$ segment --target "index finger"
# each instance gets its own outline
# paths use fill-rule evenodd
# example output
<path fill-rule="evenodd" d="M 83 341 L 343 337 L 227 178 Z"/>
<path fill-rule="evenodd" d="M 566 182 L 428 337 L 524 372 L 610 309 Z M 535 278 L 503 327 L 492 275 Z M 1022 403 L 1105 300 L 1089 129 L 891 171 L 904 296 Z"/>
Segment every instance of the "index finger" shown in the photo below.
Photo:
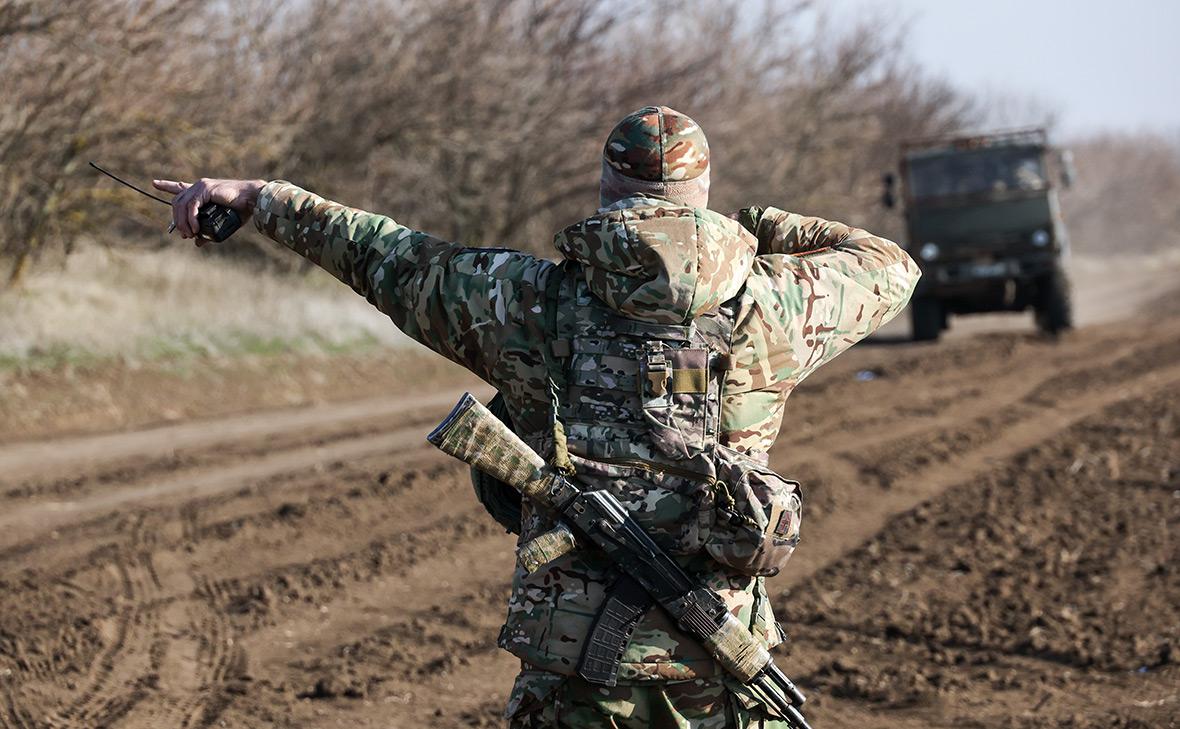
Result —
<path fill-rule="evenodd" d="M 176 194 L 188 188 L 192 184 L 184 182 L 158 179 L 154 179 L 152 183 L 155 188 L 162 191 Z"/>

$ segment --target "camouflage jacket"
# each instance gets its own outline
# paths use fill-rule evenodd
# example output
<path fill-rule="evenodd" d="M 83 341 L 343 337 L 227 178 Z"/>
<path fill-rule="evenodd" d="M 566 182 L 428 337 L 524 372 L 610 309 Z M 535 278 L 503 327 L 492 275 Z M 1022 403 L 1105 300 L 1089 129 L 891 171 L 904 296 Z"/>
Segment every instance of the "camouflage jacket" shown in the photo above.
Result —
<path fill-rule="evenodd" d="M 587 288 L 610 308 L 627 317 L 664 324 L 682 324 L 732 298 L 739 296 L 731 349 L 733 360 L 723 388 L 719 443 L 763 458 L 778 434 L 788 394 L 811 372 L 878 328 L 904 308 L 920 274 L 917 266 L 898 245 L 842 224 L 774 209 L 756 210 L 744 225 L 709 210 L 680 208 L 661 198 L 634 197 L 621 201 L 557 234 L 554 245 L 566 259 L 581 263 Z M 256 211 L 256 224 L 263 233 L 320 265 L 374 304 L 408 335 L 467 368 L 502 392 L 520 432 L 540 432 L 551 408 L 544 350 L 552 336 L 546 325 L 547 287 L 559 264 L 509 249 L 469 249 L 408 228 L 389 218 L 335 204 L 280 180 L 263 188 Z M 603 598 L 601 565 L 576 551 L 529 575 L 518 569 L 500 644 L 533 667 L 561 674 L 572 674 L 586 633 Z M 687 642 L 659 611 L 653 611 L 637 628 L 623 662 L 620 680 L 681 679 L 712 675 L 716 668 L 702 649 Z M 769 646 L 780 640 L 761 579 L 714 570 L 700 575 Z M 673 238 L 661 232 L 669 217 L 692 221 Z"/>

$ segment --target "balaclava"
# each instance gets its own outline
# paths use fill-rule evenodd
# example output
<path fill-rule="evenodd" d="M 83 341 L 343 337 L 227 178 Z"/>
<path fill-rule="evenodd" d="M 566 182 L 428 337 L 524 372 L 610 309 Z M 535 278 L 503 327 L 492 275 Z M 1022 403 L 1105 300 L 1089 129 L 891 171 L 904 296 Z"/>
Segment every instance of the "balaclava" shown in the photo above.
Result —
<path fill-rule="evenodd" d="M 629 114 L 616 125 L 609 135 L 604 147 L 600 193 L 600 204 L 605 207 L 623 198 L 638 194 L 657 195 L 680 205 L 703 208 L 707 207 L 709 186 L 709 151 L 704 132 L 690 117 L 664 106 L 649 106 Z"/>

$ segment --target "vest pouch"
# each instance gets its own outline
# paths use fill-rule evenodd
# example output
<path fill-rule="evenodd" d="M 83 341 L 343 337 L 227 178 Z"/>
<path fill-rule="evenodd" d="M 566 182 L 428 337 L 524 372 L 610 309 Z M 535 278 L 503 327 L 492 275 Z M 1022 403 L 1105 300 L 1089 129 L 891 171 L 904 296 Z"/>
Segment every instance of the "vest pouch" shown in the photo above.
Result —
<path fill-rule="evenodd" d="M 764 465 L 729 448 L 717 447 L 717 481 L 714 486 L 716 520 L 705 548 L 710 557 L 725 566 L 744 574 L 754 576 L 769 576 L 777 574 L 787 562 L 799 541 L 802 504 L 802 493 L 799 483 L 782 477 Z"/>
<path fill-rule="evenodd" d="M 660 349 L 646 352 L 641 363 L 638 385 L 643 417 L 653 443 L 666 457 L 676 460 L 690 460 L 706 449 L 706 419 L 709 376 L 708 367 L 709 349 Z"/>

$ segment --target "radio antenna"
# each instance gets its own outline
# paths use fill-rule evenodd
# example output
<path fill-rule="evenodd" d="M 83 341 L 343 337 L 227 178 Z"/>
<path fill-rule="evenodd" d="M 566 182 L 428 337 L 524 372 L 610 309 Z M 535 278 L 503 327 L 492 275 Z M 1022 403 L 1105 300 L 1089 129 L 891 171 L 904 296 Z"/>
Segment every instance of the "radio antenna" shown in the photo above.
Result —
<path fill-rule="evenodd" d="M 171 207 L 171 202 L 148 192 L 120 178 L 91 161 L 89 165 L 100 172 L 118 182 L 138 192 L 143 195 L 160 202 Z"/>

